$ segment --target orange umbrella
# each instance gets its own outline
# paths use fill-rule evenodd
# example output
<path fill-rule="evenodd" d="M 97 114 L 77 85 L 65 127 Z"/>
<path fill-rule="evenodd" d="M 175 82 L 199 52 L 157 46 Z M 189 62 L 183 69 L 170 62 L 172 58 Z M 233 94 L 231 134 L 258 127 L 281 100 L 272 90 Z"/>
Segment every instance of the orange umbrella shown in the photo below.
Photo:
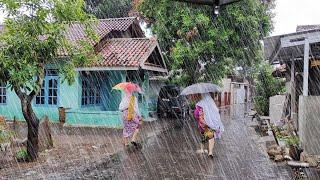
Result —
<path fill-rule="evenodd" d="M 140 86 L 136 84 L 131 82 L 123 82 L 121 83 L 120 83 L 113 87 L 112 89 L 118 90 L 122 90 L 128 93 L 137 92 L 142 93 L 142 91 L 140 87 L 138 87 Z"/>

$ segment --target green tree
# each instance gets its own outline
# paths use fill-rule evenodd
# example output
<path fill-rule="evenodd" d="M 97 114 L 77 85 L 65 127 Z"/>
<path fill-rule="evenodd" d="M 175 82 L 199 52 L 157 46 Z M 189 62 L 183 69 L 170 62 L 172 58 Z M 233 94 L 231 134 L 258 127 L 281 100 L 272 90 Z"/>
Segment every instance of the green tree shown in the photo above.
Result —
<path fill-rule="evenodd" d="M 246 0 L 230 5 L 222 7 L 220 11 L 220 15 L 216 18 L 212 18 L 213 12 L 212 7 L 199 5 L 195 5 L 167 0 L 142 0 L 139 6 L 139 10 L 145 18 L 147 22 L 150 22 L 153 32 L 157 35 L 167 61 L 171 70 L 180 70 L 184 73 L 177 73 L 173 81 L 184 84 L 191 84 L 198 81 L 219 81 L 227 73 L 235 67 L 241 66 L 245 69 L 252 66 L 262 61 L 261 50 L 261 45 L 259 41 L 263 36 L 267 35 L 272 28 L 270 18 L 271 17 L 270 6 L 261 2 L 260 0 Z"/>
<path fill-rule="evenodd" d="M 64 34 L 71 22 L 76 20 L 81 22 L 85 25 L 88 36 L 87 39 L 96 40 L 95 35 L 90 28 L 90 23 L 95 21 L 88 21 L 91 17 L 84 13 L 83 9 L 85 4 L 83 0 L 22 0 L 18 1 L 12 0 L 0 0 L 0 5 L 7 14 L 4 24 L 5 28 L 0 34 L 0 70 L 0 81 L 5 83 L 14 90 L 21 102 L 21 106 L 23 114 L 28 126 L 28 137 L 27 144 L 28 160 L 36 160 L 38 152 L 38 137 L 39 119 L 34 112 L 32 106 L 32 100 L 38 93 L 41 88 L 45 74 L 45 66 L 49 64 L 53 65 L 56 64 L 59 68 L 59 73 L 71 84 L 74 80 L 75 74 L 74 67 L 82 66 L 97 58 L 92 51 L 92 46 L 86 41 L 81 41 L 72 44 L 68 42 Z M 64 57 L 58 58 L 62 51 L 68 54 L 68 58 Z"/>
<path fill-rule="evenodd" d="M 94 15 L 98 18 L 101 19 L 110 18 L 114 18 L 127 17 L 129 13 L 132 8 L 132 0 L 86 0 L 86 6 L 85 10 L 89 13 Z"/>
<path fill-rule="evenodd" d="M 280 93 L 286 92 L 285 91 L 284 80 L 282 79 L 276 78 L 272 76 L 272 70 L 273 72 L 272 66 L 266 63 L 263 63 L 257 67 L 256 78 L 255 76 L 256 88 L 256 95 L 254 99 L 255 105 L 257 112 L 261 115 L 269 115 L 269 98 Z"/>

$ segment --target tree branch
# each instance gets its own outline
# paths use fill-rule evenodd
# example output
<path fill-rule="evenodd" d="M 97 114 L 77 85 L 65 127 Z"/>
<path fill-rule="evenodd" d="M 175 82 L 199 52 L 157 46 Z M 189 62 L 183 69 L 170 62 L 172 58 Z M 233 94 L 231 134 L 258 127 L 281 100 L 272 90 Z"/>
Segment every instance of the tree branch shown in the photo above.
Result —
<path fill-rule="evenodd" d="M 38 90 L 32 90 L 30 94 L 29 95 L 30 99 L 33 99 L 35 95 L 36 96 L 38 94 Z"/>
<path fill-rule="evenodd" d="M 1 72 L 0 73 L 0 81 L 3 81 L 1 82 L 6 83 L 9 79 L 9 72 L 5 70 Z M 1 67 L 0 69 L 2 69 Z"/>
<path fill-rule="evenodd" d="M 22 92 L 23 91 L 19 88 L 21 87 L 13 86 L 15 91 L 15 92 L 20 99 L 20 100 L 25 98 L 26 96 L 26 94 Z"/>
<path fill-rule="evenodd" d="M 29 95 L 29 98 L 32 99 L 40 92 L 38 91 L 42 88 L 43 84 L 44 75 L 45 71 L 44 73 L 40 73 L 37 77 L 37 79 L 36 84 L 40 86 L 40 89 L 35 89 L 32 90 Z M 44 72 L 44 67 L 42 67 L 42 68 Z"/>

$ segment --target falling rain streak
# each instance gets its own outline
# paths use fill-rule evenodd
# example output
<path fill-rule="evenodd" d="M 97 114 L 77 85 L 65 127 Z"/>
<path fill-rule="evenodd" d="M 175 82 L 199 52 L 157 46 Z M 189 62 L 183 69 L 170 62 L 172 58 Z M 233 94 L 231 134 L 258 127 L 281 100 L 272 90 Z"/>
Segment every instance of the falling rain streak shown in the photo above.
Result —
<path fill-rule="evenodd" d="M 319 91 L 319 46 L 320 26 L 300 26 L 295 33 L 271 37 L 274 0 L 213 1 L 203 3 L 161 0 L 110 0 L 94 1 L 58 2 L 52 0 L 40 1 L 23 0 L 24 7 L 14 1 L 0 1 L 0 6 L 4 11 L 4 22 L 0 29 L 0 179 L 232 179 L 319 179 L 320 155 Z M 200 106 L 205 93 L 211 93 L 207 100 L 217 105 L 222 124 L 209 126 L 207 115 L 215 112 L 206 113 L 206 105 Z M 114 86 L 126 82 L 134 83 L 142 89 L 131 92 L 138 104 L 132 112 L 130 99 L 124 109 L 119 108 L 122 99 L 126 97 L 126 90 Z M 134 141 L 130 138 L 123 138 L 126 129 L 125 125 L 136 117 L 138 111 L 140 122 L 133 124 L 139 128 L 138 147 L 133 143 L 125 146 L 124 140 Z M 196 93 L 182 93 L 187 86 L 204 82 L 212 88 L 199 87 L 194 89 Z M 213 155 L 208 154 L 210 140 L 214 140 Z M 224 127 L 221 138 L 217 138 L 218 131 Z M 213 131 L 213 137 L 206 135 L 208 129 Z M 134 113 L 133 118 L 126 119 L 130 113 Z M 87 13 L 96 17 L 91 20 Z M 297 151 L 292 153 L 293 145 Z M 203 144 L 203 151 L 199 151 Z"/>

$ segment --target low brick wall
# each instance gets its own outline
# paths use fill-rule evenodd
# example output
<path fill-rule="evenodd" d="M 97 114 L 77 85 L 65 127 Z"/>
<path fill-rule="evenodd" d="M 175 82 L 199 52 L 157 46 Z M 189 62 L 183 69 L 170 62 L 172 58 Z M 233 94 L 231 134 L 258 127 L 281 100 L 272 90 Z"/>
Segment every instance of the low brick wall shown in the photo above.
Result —
<path fill-rule="evenodd" d="M 299 135 L 301 139 L 304 150 L 309 154 L 320 155 L 320 96 L 310 96 L 306 97 L 304 96 L 300 96 L 299 99 L 299 128 L 298 126 Z"/>

